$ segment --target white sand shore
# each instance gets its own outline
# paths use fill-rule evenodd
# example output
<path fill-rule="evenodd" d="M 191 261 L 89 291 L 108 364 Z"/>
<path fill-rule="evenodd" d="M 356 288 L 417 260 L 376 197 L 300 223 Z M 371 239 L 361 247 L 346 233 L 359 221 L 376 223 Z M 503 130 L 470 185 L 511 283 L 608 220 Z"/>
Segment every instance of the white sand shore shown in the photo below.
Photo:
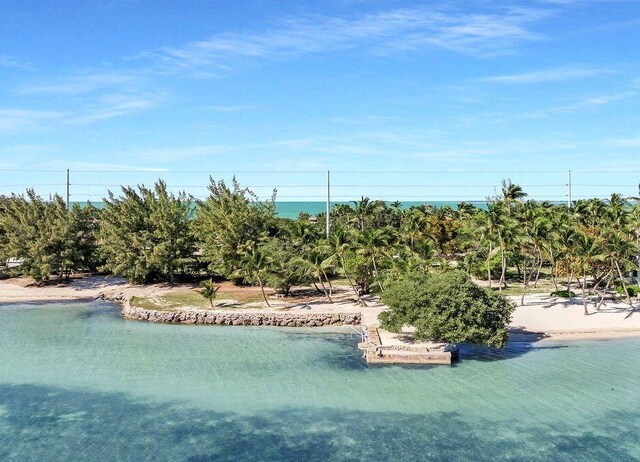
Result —
<path fill-rule="evenodd" d="M 584 316 L 582 302 L 575 298 L 571 304 L 568 300 L 533 293 L 525 298 L 525 306 L 519 307 L 515 310 L 510 324 L 512 341 L 567 340 L 590 339 L 610 339 L 626 337 L 640 337 L 640 312 L 636 312 L 629 316 L 629 305 L 622 303 L 609 303 L 599 312 L 595 312 L 595 304 L 589 304 L 590 311 L 595 313 L 588 316 Z M 192 286 L 173 286 L 165 284 L 157 284 L 141 286 L 132 285 L 120 278 L 95 276 L 74 280 L 70 284 L 39 287 L 28 285 L 25 279 L 12 279 L 0 281 L 0 304 L 27 302 L 68 301 L 102 297 L 111 298 L 124 298 L 133 296 L 152 297 L 176 290 L 183 290 Z M 293 304 L 275 300 L 272 311 L 345 312 L 362 311 L 365 326 L 374 326 L 378 325 L 377 316 L 384 308 L 374 298 L 369 299 L 369 307 L 363 308 L 344 297 L 337 303 L 316 302 L 305 304 Z M 407 334 L 394 334 L 381 332 L 384 344 L 408 342 Z M 266 310 L 258 304 L 253 304 L 257 310 Z"/>
<path fill-rule="evenodd" d="M 538 294 L 533 294 L 526 297 L 524 306 L 518 306 L 513 315 L 511 323 L 512 331 L 511 339 L 526 341 L 543 334 L 545 339 L 553 340 L 590 339 L 609 339 L 627 337 L 640 337 L 640 310 L 631 314 L 629 304 L 618 302 L 609 302 L 597 311 L 595 302 L 588 303 L 588 309 L 591 314 L 585 316 L 582 300 L 578 299 L 570 300 Z M 519 302 L 519 297 L 513 297 L 514 301 Z"/>
<path fill-rule="evenodd" d="M 123 278 L 104 276 L 92 276 L 72 280 L 68 283 L 39 286 L 34 285 L 28 278 L 17 278 L 0 280 L 0 304 L 27 302 L 34 303 L 81 300 L 91 300 L 99 298 L 114 299 L 127 299 L 133 296 L 145 298 L 151 298 L 158 297 L 171 292 L 181 292 L 196 289 L 197 285 L 189 284 L 156 284 L 138 285 L 130 284 Z M 296 311 L 312 313 L 317 312 L 329 313 L 340 312 L 347 313 L 358 312 L 362 309 L 358 304 L 351 302 L 352 294 L 351 289 L 341 287 L 341 293 L 335 295 L 333 304 L 315 301 L 304 303 L 294 303 L 281 299 L 270 299 L 271 309 L 267 308 L 263 303 L 243 303 L 241 310 L 244 313 L 255 311 Z M 219 308 L 231 311 L 231 301 L 227 300 L 219 302 Z M 184 308 L 196 308 L 187 306 Z"/>
<path fill-rule="evenodd" d="M 39 287 L 31 284 L 29 279 L 23 278 L 0 280 L 0 303 L 34 302 L 63 301 L 91 299 L 95 299 L 104 295 L 116 297 L 119 293 L 128 296 L 151 296 L 162 292 L 164 287 L 160 285 L 138 286 L 129 284 L 125 279 L 116 277 L 93 276 L 73 280 L 67 284 L 47 285 Z"/>

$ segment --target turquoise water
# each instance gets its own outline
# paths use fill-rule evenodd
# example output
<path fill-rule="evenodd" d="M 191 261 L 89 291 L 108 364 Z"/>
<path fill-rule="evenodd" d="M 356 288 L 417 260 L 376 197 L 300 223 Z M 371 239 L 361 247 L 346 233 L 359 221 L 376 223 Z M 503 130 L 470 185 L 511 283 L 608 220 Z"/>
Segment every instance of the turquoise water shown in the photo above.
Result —
<path fill-rule="evenodd" d="M 326 202 L 316 201 L 276 201 L 276 211 L 280 217 L 296 219 L 301 212 L 309 213 L 311 215 L 317 215 L 326 212 Z M 402 201 L 402 208 L 409 208 L 413 206 L 419 206 L 425 204 L 440 208 L 448 206 L 455 210 L 459 202 L 453 201 Z M 345 204 L 353 206 L 353 202 L 332 202 L 332 205 L 341 204 Z M 480 208 L 486 208 L 486 203 L 473 203 Z"/>
<path fill-rule="evenodd" d="M 326 202 L 318 201 L 276 201 L 276 211 L 279 217 L 294 219 L 298 217 L 301 212 L 307 213 L 313 216 L 326 212 Z M 413 206 L 419 206 L 425 204 L 440 208 L 447 206 L 456 209 L 459 202 L 453 201 L 402 201 L 402 208 L 409 208 Z M 93 205 L 98 208 L 104 208 L 104 203 L 100 201 L 92 201 Z M 488 206 L 483 202 L 479 203 L 475 201 L 474 206 L 481 208 L 485 208 Z M 353 202 L 332 202 L 332 205 L 341 204 L 353 205 Z M 77 202 L 82 206 L 87 202 Z"/>
<path fill-rule="evenodd" d="M 468 460 L 623 461 L 640 459 L 640 341 L 634 340 L 527 345 L 513 344 L 503 351 L 463 349 L 462 361 L 451 367 L 367 366 L 362 360 L 354 338 L 345 330 L 332 333 L 326 331 L 267 328 L 160 325 L 122 320 L 113 304 L 89 303 L 0 306 L 0 461 L 46 460 L 51 461 L 84 460 L 116 461 L 317 460 L 463 461 Z"/>

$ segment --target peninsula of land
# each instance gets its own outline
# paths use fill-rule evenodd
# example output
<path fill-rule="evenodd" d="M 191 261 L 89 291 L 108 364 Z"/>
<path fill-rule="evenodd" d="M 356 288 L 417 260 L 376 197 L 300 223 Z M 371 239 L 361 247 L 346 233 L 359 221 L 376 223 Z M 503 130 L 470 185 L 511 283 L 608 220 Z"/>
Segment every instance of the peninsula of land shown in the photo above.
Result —
<path fill-rule="evenodd" d="M 102 299 L 118 302 L 123 308 L 123 315 L 131 319 L 167 322 L 250 325 L 273 325 L 289 327 L 307 327 L 331 325 L 354 325 L 369 328 L 379 326 L 378 316 L 385 308 L 374 295 L 365 298 L 366 307 L 359 304 L 347 286 L 334 286 L 334 303 L 327 303 L 321 295 L 304 293 L 296 297 L 278 298 L 271 295 L 269 308 L 259 297 L 259 289 L 255 287 L 234 288 L 231 284 L 224 285 L 223 297 L 210 306 L 204 304 L 195 284 L 161 284 L 133 285 L 122 278 L 103 276 L 88 276 L 72 279 L 69 283 L 38 286 L 29 278 L 13 278 L 0 281 L 0 304 L 41 303 Z M 589 306 L 591 314 L 585 316 L 582 300 L 574 300 L 536 293 L 525 296 L 525 304 L 516 308 L 509 323 L 510 341 L 522 342 L 597 339 L 612 339 L 628 337 L 640 337 L 640 313 L 630 311 L 629 305 L 619 301 L 608 301 L 597 311 L 595 299 Z M 409 328 L 398 334 L 379 329 L 382 343 L 419 347 L 420 343 L 413 340 Z M 251 318 L 264 321 L 248 322 Z M 237 322 L 226 322 L 235 318 Z"/>

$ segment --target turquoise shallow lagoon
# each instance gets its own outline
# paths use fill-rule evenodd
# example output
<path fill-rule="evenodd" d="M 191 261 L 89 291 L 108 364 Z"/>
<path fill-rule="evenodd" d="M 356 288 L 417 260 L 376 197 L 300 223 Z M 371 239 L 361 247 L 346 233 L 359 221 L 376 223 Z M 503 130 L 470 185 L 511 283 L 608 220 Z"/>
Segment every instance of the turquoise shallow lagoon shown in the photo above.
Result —
<path fill-rule="evenodd" d="M 112 461 L 375 460 L 405 461 L 428 460 L 617 461 L 640 460 L 640 340 L 631 340 L 509 345 L 504 351 L 464 349 L 462 360 L 453 367 L 366 366 L 356 348 L 357 338 L 347 332 L 293 329 L 160 325 L 121 320 L 116 306 L 98 303 L 0 305 L 0 461 L 44 460 L 49 461 L 88 460 Z"/>

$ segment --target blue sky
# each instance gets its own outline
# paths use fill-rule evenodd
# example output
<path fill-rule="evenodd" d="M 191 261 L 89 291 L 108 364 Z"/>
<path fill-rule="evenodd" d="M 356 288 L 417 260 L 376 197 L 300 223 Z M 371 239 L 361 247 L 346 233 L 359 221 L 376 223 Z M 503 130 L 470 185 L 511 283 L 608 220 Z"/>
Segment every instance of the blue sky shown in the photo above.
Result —
<path fill-rule="evenodd" d="M 479 199 L 493 192 L 492 186 L 507 176 L 524 184 L 534 198 L 563 198 L 568 168 L 574 170 L 574 197 L 636 192 L 640 171 L 640 2 L 582 0 L 429 2 L 382 0 L 248 0 L 238 1 L 103 0 L 0 1 L 0 171 L 0 193 L 35 185 L 42 194 L 61 191 L 62 169 L 71 168 L 74 198 L 97 197 L 120 183 L 149 183 L 159 176 L 200 196 L 209 174 L 225 178 L 238 171 L 238 179 L 263 194 L 276 185 L 282 199 L 321 199 L 325 170 L 333 170 L 336 199 L 363 195 L 392 199 Z M 53 172 L 21 172 L 5 170 L 49 170 Z"/>

